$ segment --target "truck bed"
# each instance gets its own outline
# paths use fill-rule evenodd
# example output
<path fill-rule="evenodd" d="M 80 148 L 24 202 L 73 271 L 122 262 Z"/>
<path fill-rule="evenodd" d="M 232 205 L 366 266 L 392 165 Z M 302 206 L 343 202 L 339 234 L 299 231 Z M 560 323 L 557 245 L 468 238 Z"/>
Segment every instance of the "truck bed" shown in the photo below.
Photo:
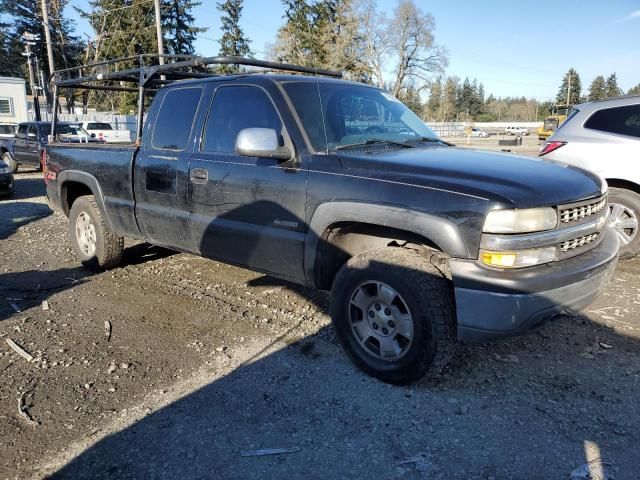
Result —
<path fill-rule="evenodd" d="M 139 233 L 135 219 L 134 209 L 135 201 L 133 187 L 133 163 L 139 147 L 133 144 L 71 144 L 58 142 L 47 145 L 48 160 L 47 165 L 48 171 L 55 172 L 56 180 L 49 179 L 48 192 L 52 206 L 66 213 L 66 207 L 60 200 L 73 181 L 82 181 L 91 186 L 92 191 L 98 202 L 102 204 L 113 230 L 122 235 L 137 237 Z"/>

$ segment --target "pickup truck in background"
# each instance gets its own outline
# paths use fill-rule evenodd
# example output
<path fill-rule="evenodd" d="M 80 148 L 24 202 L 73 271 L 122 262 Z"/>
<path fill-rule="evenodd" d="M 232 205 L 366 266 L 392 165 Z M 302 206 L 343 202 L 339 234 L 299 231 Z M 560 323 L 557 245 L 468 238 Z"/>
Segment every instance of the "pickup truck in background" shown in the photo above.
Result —
<path fill-rule="evenodd" d="M 17 130 L 17 123 L 8 123 L 0 122 L 0 140 L 5 139 L 13 139 Z"/>
<path fill-rule="evenodd" d="M 113 269 L 121 262 L 125 236 L 245 267 L 309 287 L 331 291 L 331 316 L 339 340 L 356 366 L 389 383 L 406 384 L 445 366 L 458 342 L 486 340 L 525 332 L 556 313 L 584 308 L 602 291 L 616 266 L 619 246 L 616 234 L 607 227 L 607 184 L 596 175 L 576 167 L 506 154 L 455 148 L 440 140 L 418 117 L 388 92 L 368 85 L 313 76 L 252 74 L 223 76 L 174 82 L 158 90 L 146 117 L 140 146 L 53 143 L 47 147 L 45 180 L 50 204 L 69 218 L 69 239 L 80 262 L 92 269 Z"/>
<path fill-rule="evenodd" d="M 0 140 L 0 157 L 9 167 L 12 173 L 16 173 L 20 165 L 27 165 L 42 170 L 42 156 L 48 141 L 48 137 L 51 131 L 51 122 L 25 122 L 18 125 L 15 137 L 8 139 Z M 61 142 L 68 143 L 104 143 L 92 137 L 77 124 L 71 123 L 59 123 L 57 127 Z"/>
<path fill-rule="evenodd" d="M 94 138 L 101 140 L 107 143 L 122 143 L 127 144 L 132 142 L 131 136 L 131 132 L 127 130 L 114 130 L 111 124 L 106 122 L 83 122 L 81 125 L 83 129 L 87 131 L 89 134 L 94 135 Z"/>

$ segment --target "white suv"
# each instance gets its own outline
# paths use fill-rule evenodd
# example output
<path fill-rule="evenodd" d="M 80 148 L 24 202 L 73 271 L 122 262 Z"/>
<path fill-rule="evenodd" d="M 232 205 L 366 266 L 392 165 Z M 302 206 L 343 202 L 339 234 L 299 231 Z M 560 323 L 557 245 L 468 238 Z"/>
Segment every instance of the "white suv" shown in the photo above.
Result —
<path fill-rule="evenodd" d="M 527 128 L 514 126 L 509 126 L 505 128 L 505 133 L 509 135 L 529 135 L 530 132 Z"/>
<path fill-rule="evenodd" d="M 640 96 L 629 96 L 577 105 L 566 120 L 541 148 L 539 155 L 546 159 L 560 161 L 590 170 L 608 181 L 609 186 L 610 222 L 621 239 L 620 258 L 629 258 L 640 252 L 640 236 L 638 232 L 640 213 L 640 135 Z"/>

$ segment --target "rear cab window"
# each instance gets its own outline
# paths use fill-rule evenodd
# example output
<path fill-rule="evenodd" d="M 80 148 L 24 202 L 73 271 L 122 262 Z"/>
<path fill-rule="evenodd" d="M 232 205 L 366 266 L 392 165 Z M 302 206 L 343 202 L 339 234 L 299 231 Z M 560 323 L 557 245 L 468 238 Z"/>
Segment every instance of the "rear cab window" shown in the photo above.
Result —
<path fill-rule="evenodd" d="M 154 149 L 163 150 L 184 151 L 187 147 L 194 123 L 197 110 L 203 90 L 201 86 L 170 89 L 164 96 L 158 113 L 155 120 L 151 144 Z"/>
<path fill-rule="evenodd" d="M 585 128 L 605 132 L 635 137 L 640 139 L 640 104 L 607 108 L 596 111 L 588 118 L 584 125 Z"/>
<path fill-rule="evenodd" d="M 89 130 L 112 130 L 112 126 L 108 123 L 88 123 L 87 128 Z"/>

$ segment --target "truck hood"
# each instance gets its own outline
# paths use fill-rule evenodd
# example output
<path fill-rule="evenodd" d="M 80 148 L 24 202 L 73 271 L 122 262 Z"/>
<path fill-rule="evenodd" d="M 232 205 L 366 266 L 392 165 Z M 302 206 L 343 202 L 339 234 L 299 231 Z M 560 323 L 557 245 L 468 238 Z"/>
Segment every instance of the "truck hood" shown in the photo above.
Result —
<path fill-rule="evenodd" d="M 604 181 L 594 173 L 559 162 L 544 161 L 535 157 L 527 157 L 497 152 L 448 147 L 428 147 L 369 153 L 361 150 L 357 153 L 341 152 L 340 159 L 344 168 L 362 176 L 364 171 L 368 177 L 384 180 L 392 180 L 418 186 L 442 189 L 505 203 L 514 208 L 526 208 L 538 206 L 551 206 L 579 201 L 601 195 Z"/>

